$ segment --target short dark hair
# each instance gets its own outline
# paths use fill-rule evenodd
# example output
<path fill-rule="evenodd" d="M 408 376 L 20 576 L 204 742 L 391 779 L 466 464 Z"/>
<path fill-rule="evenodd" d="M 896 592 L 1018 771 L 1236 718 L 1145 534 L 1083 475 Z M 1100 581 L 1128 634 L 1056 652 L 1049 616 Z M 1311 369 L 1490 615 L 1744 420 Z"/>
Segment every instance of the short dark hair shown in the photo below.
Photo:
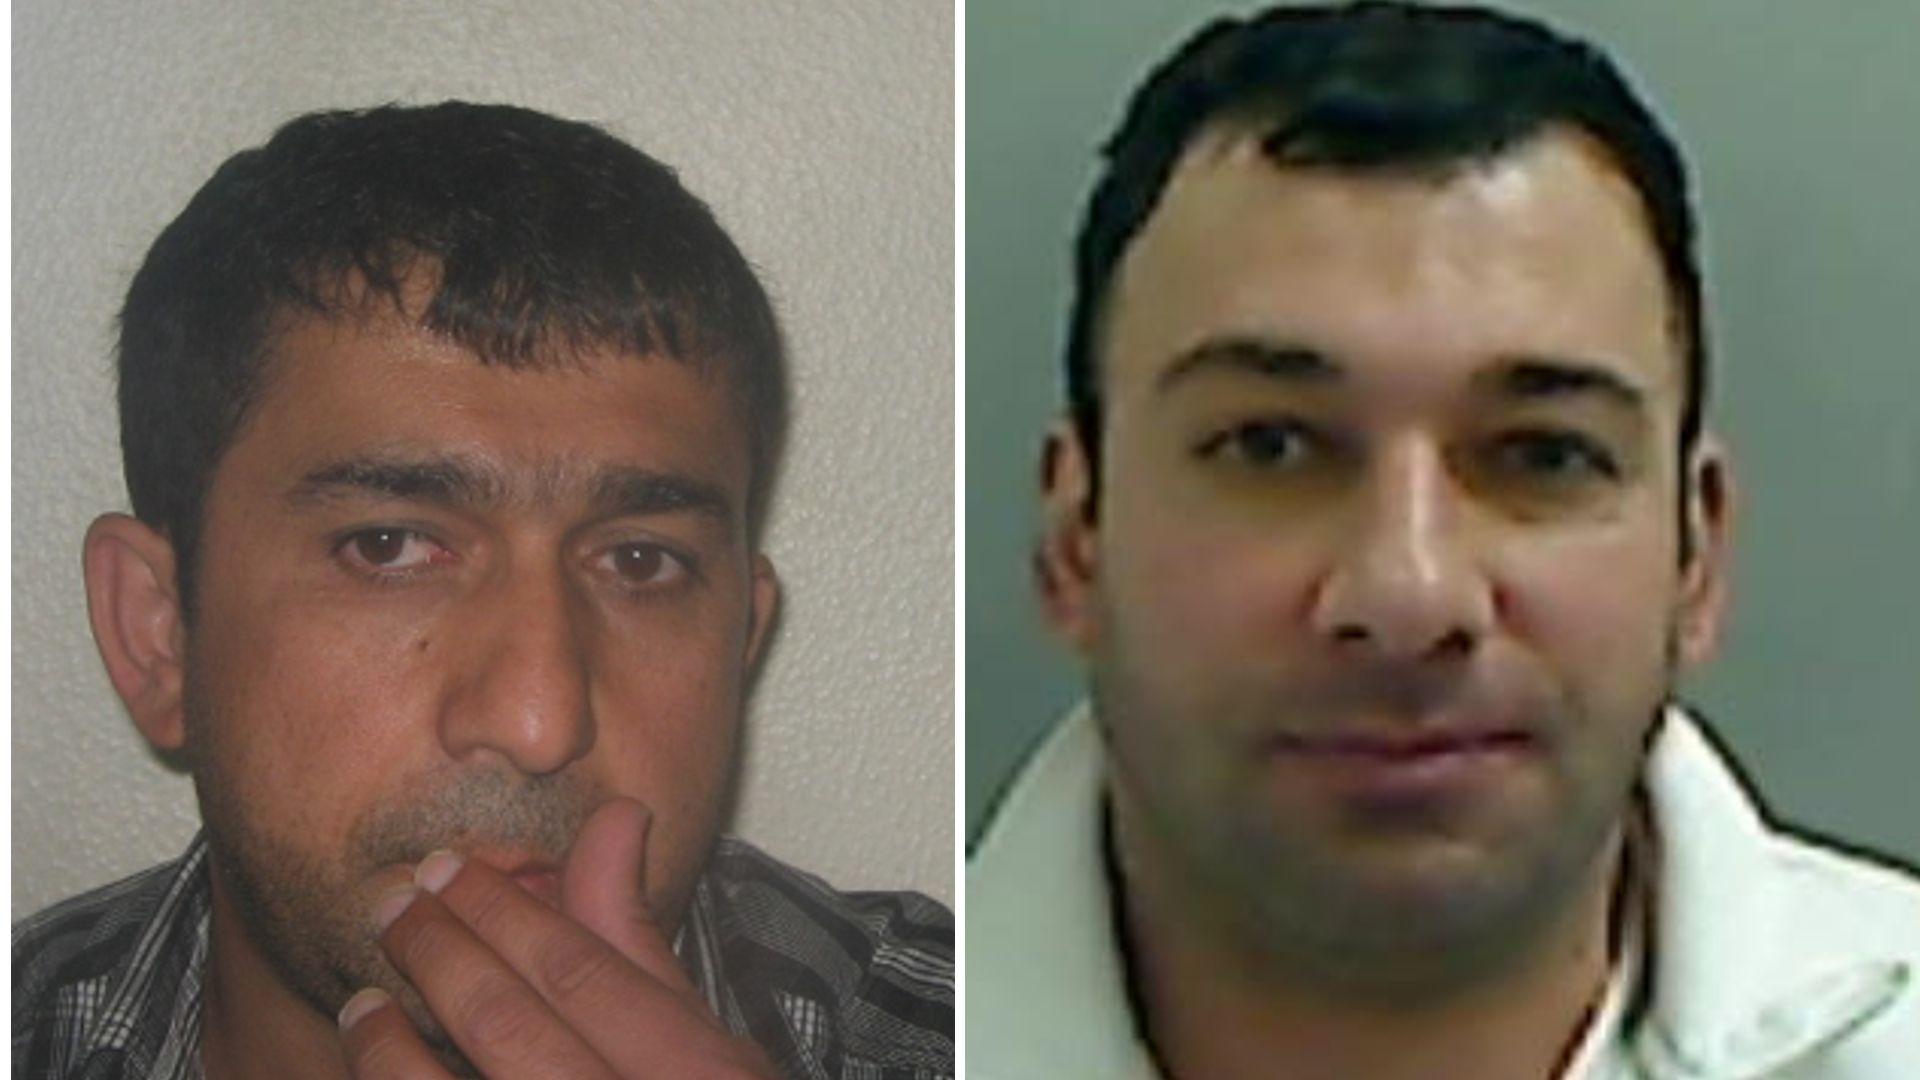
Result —
<path fill-rule="evenodd" d="M 1229 119 L 1266 127 L 1260 148 L 1277 166 L 1441 173 L 1458 164 L 1489 160 L 1553 124 L 1572 124 L 1599 141 L 1640 194 L 1667 282 L 1688 381 L 1678 440 L 1684 458 L 1698 437 L 1707 390 L 1707 352 L 1700 281 L 1684 163 L 1673 141 L 1607 58 L 1592 46 L 1559 35 L 1538 23 L 1478 8 L 1428 6 L 1375 0 L 1352 5 L 1278 8 L 1253 17 L 1215 21 L 1188 40 L 1138 88 L 1119 127 L 1103 148 L 1106 164 L 1088 202 L 1078 239 L 1066 358 L 1067 392 L 1072 421 L 1094 472 L 1089 514 L 1097 502 L 1101 415 L 1099 354 L 1106 299 L 1123 253 L 1151 214 L 1175 165 L 1195 135 L 1211 123 Z"/>
<path fill-rule="evenodd" d="M 272 370 L 275 333 L 289 317 L 353 318 L 381 299 L 401 310 L 410 277 L 425 274 L 434 286 L 419 323 L 472 351 L 481 362 L 525 368 L 599 346 L 641 356 L 662 355 L 723 371 L 747 424 L 752 466 L 748 524 L 758 523 L 785 432 L 786 392 L 781 340 L 770 302 L 750 267 L 703 202 L 683 188 L 671 169 L 597 127 L 511 106 L 448 102 L 437 105 L 313 113 L 287 122 L 263 145 L 229 158 L 158 237 L 132 281 L 120 318 L 118 369 L 123 467 L 135 515 L 168 534 L 177 554 L 182 602 L 191 610 L 194 560 L 210 478 Z"/>

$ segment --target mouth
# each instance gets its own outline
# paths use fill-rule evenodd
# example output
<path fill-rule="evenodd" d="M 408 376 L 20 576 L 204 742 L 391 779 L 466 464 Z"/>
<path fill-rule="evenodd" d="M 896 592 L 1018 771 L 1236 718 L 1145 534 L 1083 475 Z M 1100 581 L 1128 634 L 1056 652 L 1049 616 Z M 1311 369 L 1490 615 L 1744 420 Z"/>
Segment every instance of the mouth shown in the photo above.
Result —
<path fill-rule="evenodd" d="M 558 910 L 560 906 L 560 885 L 562 868 L 558 863 L 540 856 L 524 852 L 502 851 L 482 848 L 461 853 L 468 861 L 484 864 L 504 876 L 531 895 Z"/>
<path fill-rule="evenodd" d="M 548 869 L 525 869 L 508 875 L 509 879 L 533 896 L 556 910 L 560 910 L 560 876 L 558 870 Z"/>
<path fill-rule="evenodd" d="M 1413 733 L 1334 733 L 1319 735 L 1281 734 L 1273 740 L 1275 752 L 1299 757 L 1380 762 L 1384 764 L 1411 763 L 1457 755 L 1532 749 L 1538 742 L 1529 732 L 1513 729 L 1489 729 L 1477 731 L 1452 731 Z"/>
<path fill-rule="evenodd" d="M 1510 727 L 1409 732 L 1361 731 L 1278 735 L 1269 742 L 1269 758 L 1290 781 L 1304 780 L 1327 789 L 1338 802 L 1369 815 L 1418 816 L 1441 808 L 1461 805 L 1498 787 L 1517 770 L 1538 759 L 1545 748 L 1536 733 Z"/>

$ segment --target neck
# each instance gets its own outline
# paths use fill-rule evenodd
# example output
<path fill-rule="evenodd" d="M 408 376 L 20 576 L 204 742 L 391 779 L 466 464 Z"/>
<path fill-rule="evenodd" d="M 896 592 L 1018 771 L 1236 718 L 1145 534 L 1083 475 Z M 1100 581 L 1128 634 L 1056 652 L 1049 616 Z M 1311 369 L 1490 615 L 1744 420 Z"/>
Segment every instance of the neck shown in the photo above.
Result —
<path fill-rule="evenodd" d="M 333 1021 L 286 987 L 241 924 L 216 863 L 211 868 L 212 896 L 207 984 L 203 1007 L 200 1052 L 203 1069 L 209 1080 L 273 1076 L 290 1080 L 345 1080 L 347 1072 Z"/>
<path fill-rule="evenodd" d="M 1369 994 L 1350 986 L 1334 989 L 1279 962 L 1248 962 L 1263 952 L 1245 941 L 1227 941 L 1212 930 L 1219 921 L 1201 916 L 1166 892 L 1140 886 L 1147 873 L 1122 873 L 1122 920 L 1129 951 L 1131 987 L 1142 1028 L 1165 1073 L 1172 1078 L 1284 1077 L 1288 1080 L 1331 1080 L 1362 1076 L 1377 1080 L 1432 1077 L 1436 1062 L 1474 1062 L 1473 1075 L 1484 1080 L 1549 1080 L 1561 1074 L 1604 995 L 1614 953 L 1615 898 L 1625 873 L 1624 844 L 1616 834 L 1593 860 L 1574 898 L 1504 964 L 1478 971 L 1471 981 L 1414 993 Z M 1124 844 L 1122 823 L 1116 821 L 1115 843 Z M 1121 852 L 1121 865 L 1145 869 Z"/>

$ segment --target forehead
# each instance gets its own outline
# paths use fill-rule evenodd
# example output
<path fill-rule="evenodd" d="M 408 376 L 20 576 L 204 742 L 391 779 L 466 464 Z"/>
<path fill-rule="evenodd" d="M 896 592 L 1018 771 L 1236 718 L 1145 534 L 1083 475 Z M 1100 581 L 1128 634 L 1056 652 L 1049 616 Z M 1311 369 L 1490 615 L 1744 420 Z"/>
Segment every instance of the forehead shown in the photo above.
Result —
<path fill-rule="evenodd" d="M 268 486 L 333 462 L 374 456 L 459 458 L 485 466 L 504 485 L 503 496 L 538 493 L 549 501 L 611 465 L 677 472 L 721 486 L 740 502 L 747 482 L 748 442 L 741 416 L 718 365 L 587 349 L 535 357 L 536 363 L 514 367 L 481 361 L 473 352 L 390 310 L 375 309 L 362 316 L 331 319 L 309 317 L 290 320 L 273 337 L 263 386 L 219 468 L 243 480 Z"/>
<path fill-rule="evenodd" d="M 1638 194 L 1591 140 L 1571 130 L 1552 129 L 1491 160 L 1436 174 L 1278 166 L 1261 152 L 1254 133 L 1222 127 L 1201 134 L 1176 166 L 1157 206 L 1121 261 L 1107 311 L 1104 354 L 1113 402 L 1207 339 L 1235 336 L 1281 341 L 1412 377 L 1457 382 L 1500 355 L 1579 356 L 1624 366 L 1638 383 L 1678 394 L 1681 369 L 1665 281 Z"/>

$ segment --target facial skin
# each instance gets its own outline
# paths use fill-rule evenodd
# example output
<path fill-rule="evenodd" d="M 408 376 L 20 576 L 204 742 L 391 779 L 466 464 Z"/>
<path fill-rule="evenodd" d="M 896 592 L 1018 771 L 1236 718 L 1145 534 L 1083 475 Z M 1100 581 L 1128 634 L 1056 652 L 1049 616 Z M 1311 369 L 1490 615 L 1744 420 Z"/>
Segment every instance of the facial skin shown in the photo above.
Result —
<path fill-rule="evenodd" d="M 1089 518 L 1085 451 L 1065 426 L 1051 442 L 1043 568 L 1051 619 L 1085 657 L 1110 756 L 1115 843 L 1136 925 L 1182 923 L 1228 978 L 1285 978 L 1330 996 L 1401 1002 L 1454 993 L 1516 960 L 1573 909 L 1600 911 L 1646 737 L 1679 665 L 1710 653 L 1721 606 L 1729 478 L 1710 445 L 1690 463 L 1694 557 L 1680 562 L 1678 426 L 1684 374 L 1662 274 L 1635 192 L 1585 137 L 1555 130 L 1488 163 L 1437 176 L 1277 167 L 1246 132 L 1219 128 L 1196 139 L 1121 263 L 1107 301 L 1101 376 L 1105 425 L 1097 516 Z"/>
<path fill-rule="evenodd" d="M 371 983 L 393 990 L 425 1032 L 437 1027 L 380 953 L 371 916 L 377 898 L 438 847 L 511 871 L 528 862 L 557 871 L 585 817 L 612 795 L 632 796 L 652 812 L 643 879 L 663 927 L 677 926 L 724 811 L 742 698 L 778 593 L 770 564 L 751 551 L 745 525 L 749 446 L 722 367 L 595 353 L 526 372 L 491 366 L 382 308 L 363 321 L 297 321 L 276 341 L 274 374 L 217 469 L 207 498 L 193 626 L 179 622 L 165 542 L 129 518 L 104 518 L 88 541 L 90 591 L 110 673 L 149 740 L 186 750 L 214 848 L 215 984 L 258 986 L 263 964 L 315 1008 L 329 1038 L 332 1015 L 352 992 Z"/>

